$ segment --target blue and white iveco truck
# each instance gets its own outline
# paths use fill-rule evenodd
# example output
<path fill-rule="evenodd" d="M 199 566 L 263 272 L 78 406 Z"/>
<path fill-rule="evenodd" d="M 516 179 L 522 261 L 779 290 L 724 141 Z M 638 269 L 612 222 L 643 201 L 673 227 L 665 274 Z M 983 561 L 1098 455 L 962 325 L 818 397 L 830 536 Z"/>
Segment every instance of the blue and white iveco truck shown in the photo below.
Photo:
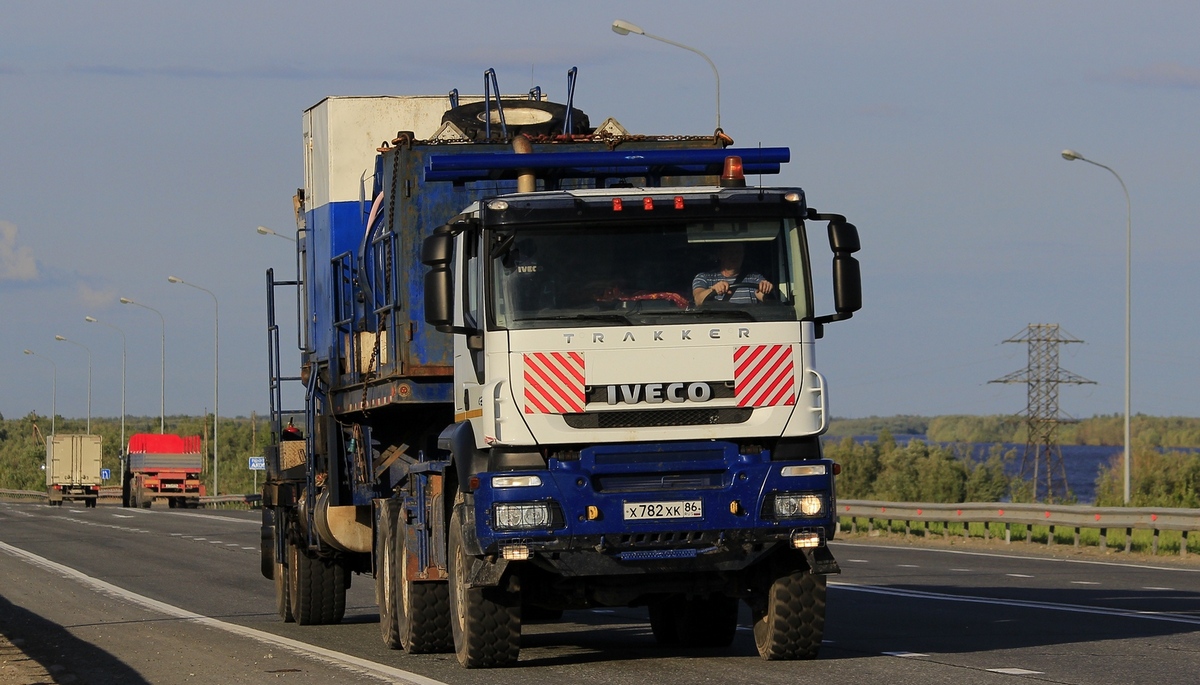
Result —
<path fill-rule="evenodd" d="M 464 667 L 497 667 L 518 661 L 522 619 L 554 620 L 565 610 L 647 606 L 654 636 L 661 645 L 716 647 L 731 644 L 741 601 L 750 607 L 757 650 L 766 659 L 813 659 L 822 643 L 827 575 L 839 570 L 826 545 L 835 532 L 835 464 L 823 458 L 819 438 L 828 423 L 826 382 L 815 366 L 814 348 L 825 324 L 850 317 L 861 306 L 857 229 L 842 216 L 814 211 L 799 187 L 748 187 L 744 178 L 775 173 L 790 158 L 787 148 L 735 148 L 727 135 L 632 135 L 611 118 L 593 128 L 584 112 L 539 96 L 500 97 L 491 71 L 483 96 L 329 97 L 303 113 L 304 186 L 296 196 L 298 267 L 294 280 L 267 277 L 273 444 L 268 453 L 264 503 L 262 572 L 275 582 L 279 615 L 302 624 L 338 623 L 353 574 L 374 576 L 383 641 L 413 653 L 454 651 Z M 809 230 L 827 234 L 833 265 L 833 313 L 818 314 L 810 275 Z M 275 296 L 295 289 L 300 368 L 284 372 Z M 284 407 L 284 399 L 303 395 L 304 407 Z"/>

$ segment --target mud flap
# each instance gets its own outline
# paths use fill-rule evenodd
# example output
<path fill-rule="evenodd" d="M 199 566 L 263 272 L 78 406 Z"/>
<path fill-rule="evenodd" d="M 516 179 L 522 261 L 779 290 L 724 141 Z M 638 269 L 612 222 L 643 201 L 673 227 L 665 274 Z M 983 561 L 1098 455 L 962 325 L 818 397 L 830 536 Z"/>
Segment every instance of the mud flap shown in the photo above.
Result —
<path fill-rule="evenodd" d="M 808 548 L 803 550 L 806 559 L 811 573 L 821 575 L 840 574 L 840 569 L 830 550 L 826 545 L 814 548 Z"/>

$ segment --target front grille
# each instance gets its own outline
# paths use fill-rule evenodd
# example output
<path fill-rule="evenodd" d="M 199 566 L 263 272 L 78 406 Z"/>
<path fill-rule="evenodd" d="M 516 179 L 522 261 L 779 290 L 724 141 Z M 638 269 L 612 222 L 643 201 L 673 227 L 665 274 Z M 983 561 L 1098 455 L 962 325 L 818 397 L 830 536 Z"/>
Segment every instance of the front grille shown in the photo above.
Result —
<path fill-rule="evenodd" d="M 724 487 L 724 471 L 719 472 L 700 472 L 661 474 L 603 474 L 594 476 L 593 480 L 597 491 L 606 492 L 644 492 L 670 490 L 718 489 Z"/>
<path fill-rule="evenodd" d="M 753 410 L 749 408 L 706 408 L 702 409 L 675 409 L 591 412 L 580 414 L 566 414 L 562 416 L 569 427 L 577 429 L 655 427 L 727 424 L 743 423 L 749 419 Z"/>
<path fill-rule="evenodd" d="M 676 531 L 674 532 L 648 533 L 637 533 L 620 535 L 615 541 L 610 538 L 609 543 L 615 542 L 619 548 L 639 547 L 676 546 L 713 545 L 719 537 L 719 533 L 711 531 Z"/>

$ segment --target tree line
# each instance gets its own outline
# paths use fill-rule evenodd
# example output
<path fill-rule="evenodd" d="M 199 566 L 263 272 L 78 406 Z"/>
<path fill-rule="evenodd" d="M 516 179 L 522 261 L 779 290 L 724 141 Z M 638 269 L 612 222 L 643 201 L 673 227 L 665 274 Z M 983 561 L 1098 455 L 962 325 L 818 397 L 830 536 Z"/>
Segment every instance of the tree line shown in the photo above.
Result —
<path fill-rule="evenodd" d="M 888 417 L 871 417 L 859 419 L 832 419 L 828 437 L 874 436 L 886 431 L 893 435 L 923 435 L 932 443 L 1025 443 L 1027 436 L 1025 417 L 1009 415 L 951 415 L 932 417 L 900 415 Z M 1158 448 L 1200 447 L 1200 418 L 1135 415 L 1131 417 L 1131 431 L 1135 446 Z M 1124 444 L 1124 415 L 1113 414 L 1060 423 L 1057 430 L 1058 443 L 1066 445 L 1119 446 Z"/>

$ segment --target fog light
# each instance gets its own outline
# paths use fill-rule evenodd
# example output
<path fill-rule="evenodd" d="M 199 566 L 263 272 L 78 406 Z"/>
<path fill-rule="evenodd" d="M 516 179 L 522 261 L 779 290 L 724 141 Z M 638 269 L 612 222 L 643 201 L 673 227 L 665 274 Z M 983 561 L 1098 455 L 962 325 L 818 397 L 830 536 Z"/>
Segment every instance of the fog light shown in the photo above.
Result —
<path fill-rule="evenodd" d="M 818 532 L 802 531 L 792 532 L 791 539 L 791 544 L 795 549 L 811 548 L 820 546 L 820 536 Z"/>
<path fill-rule="evenodd" d="M 547 503 L 526 503 L 522 504 L 496 504 L 494 510 L 494 524 L 496 529 L 508 529 L 547 528 L 550 523 L 550 512 Z"/>
<path fill-rule="evenodd" d="M 818 495 L 810 493 L 806 494 L 777 494 L 774 499 L 774 513 L 777 518 L 811 517 L 822 515 L 824 508 L 824 500 Z"/>
<path fill-rule="evenodd" d="M 527 545 L 517 544 L 502 545 L 500 549 L 501 553 L 503 559 L 519 561 L 529 559 L 531 555 L 530 551 Z"/>

